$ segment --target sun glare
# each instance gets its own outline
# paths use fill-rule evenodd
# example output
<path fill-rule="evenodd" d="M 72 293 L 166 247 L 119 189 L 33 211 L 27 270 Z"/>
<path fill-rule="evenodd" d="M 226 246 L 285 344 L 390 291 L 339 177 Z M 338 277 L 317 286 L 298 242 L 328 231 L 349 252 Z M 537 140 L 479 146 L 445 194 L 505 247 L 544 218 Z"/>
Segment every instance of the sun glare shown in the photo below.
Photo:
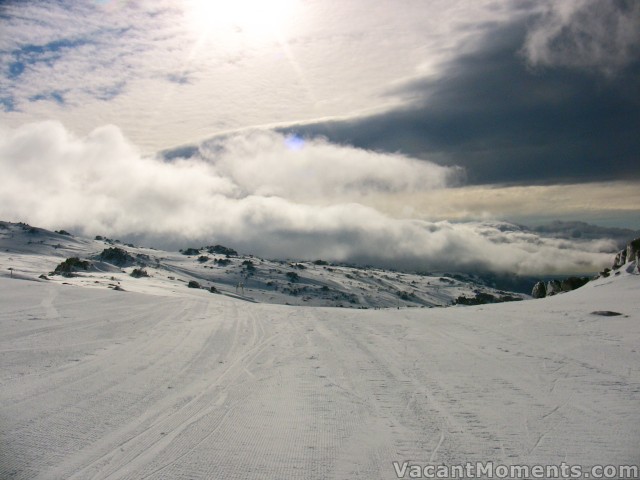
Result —
<path fill-rule="evenodd" d="M 272 35 L 278 35 L 291 15 L 295 4 L 295 0 L 188 0 L 186 5 L 188 22 L 198 35 L 203 36 L 222 34 L 229 32 L 246 35 L 255 39 Z"/>

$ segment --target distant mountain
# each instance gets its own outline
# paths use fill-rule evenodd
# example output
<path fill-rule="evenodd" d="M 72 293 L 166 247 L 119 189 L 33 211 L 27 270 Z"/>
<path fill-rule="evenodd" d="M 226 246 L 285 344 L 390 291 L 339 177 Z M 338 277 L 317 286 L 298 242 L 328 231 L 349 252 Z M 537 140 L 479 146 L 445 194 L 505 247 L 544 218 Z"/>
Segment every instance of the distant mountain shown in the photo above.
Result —
<path fill-rule="evenodd" d="M 592 240 L 595 239 L 607 238 L 615 240 L 619 248 L 623 248 L 629 240 L 640 236 L 640 230 L 635 230 L 623 228 L 609 227 L 604 227 L 593 225 L 579 221 L 561 221 L 557 220 L 547 224 L 534 227 L 523 227 L 536 233 L 555 238 Z"/>

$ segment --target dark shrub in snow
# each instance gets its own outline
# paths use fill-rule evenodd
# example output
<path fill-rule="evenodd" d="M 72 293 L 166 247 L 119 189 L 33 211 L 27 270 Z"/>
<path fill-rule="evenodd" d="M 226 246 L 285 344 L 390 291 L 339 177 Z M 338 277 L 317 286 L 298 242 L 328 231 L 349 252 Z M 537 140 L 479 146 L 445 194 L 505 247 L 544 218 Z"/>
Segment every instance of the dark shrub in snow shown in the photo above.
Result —
<path fill-rule="evenodd" d="M 135 259 L 125 250 L 118 247 L 111 247 L 103 250 L 100 255 L 100 259 L 105 262 L 115 264 L 113 265 L 123 266 L 135 262 Z"/>
<path fill-rule="evenodd" d="M 242 262 L 242 264 L 246 269 L 249 272 L 254 272 L 256 269 L 252 261 L 250 260 L 246 260 Z"/>
<path fill-rule="evenodd" d="M 89 266 L 89 262 L 87 261 L 81 260 L 77 257 L 71 257 L 73 258 L 68 258 L 57 266 L 54 271 L 55 274 L 61 274 L 66 276 L 70 276 L 73 272 L 80 269 L 87 270 Z"/>
<path fill-rule="evenodd" d="M 238 255 L 237 251 L 231 248 L 220 245 L 216 245 L 214 246 L 210 246 L 206 247 L 208 252 L 212 254 L 218 254 L 230 256 L 236 256 Z"/>
<path fill-rule="evenodd" d="M 142 268 L 138 269 L 136 268 L 131 272 L 130 276 L 135 277 L 133 278 L 149 277 L 148 273 L 143 269 Z"/>

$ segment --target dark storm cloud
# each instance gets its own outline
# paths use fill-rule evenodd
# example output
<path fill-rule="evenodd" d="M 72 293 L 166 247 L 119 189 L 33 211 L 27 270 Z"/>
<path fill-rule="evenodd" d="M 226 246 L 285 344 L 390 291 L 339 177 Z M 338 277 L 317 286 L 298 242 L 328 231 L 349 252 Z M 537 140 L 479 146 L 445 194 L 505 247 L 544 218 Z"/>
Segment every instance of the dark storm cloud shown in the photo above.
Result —
<path fill-rule="evenodd" d="M 523 49 L 530 21 L 495 29 L 474 50 L 451 61 L 437 78 L 413 80 L 388 94 L 405 99 L 408 106 L 372 116 L 346 121 L 336 121 L 293 127 L 285 130 L 308 136 L 323 135 L 332 141 L 380 151 L 399 152 L 449 165 L 465 166 L 470 184 L 502 183 L 520 184 L 609 180 L 640 177 L 639 157 L 640 141 L 640 61 L 630 62 L 613 76 L 575 68 L 531 66 Z"/>

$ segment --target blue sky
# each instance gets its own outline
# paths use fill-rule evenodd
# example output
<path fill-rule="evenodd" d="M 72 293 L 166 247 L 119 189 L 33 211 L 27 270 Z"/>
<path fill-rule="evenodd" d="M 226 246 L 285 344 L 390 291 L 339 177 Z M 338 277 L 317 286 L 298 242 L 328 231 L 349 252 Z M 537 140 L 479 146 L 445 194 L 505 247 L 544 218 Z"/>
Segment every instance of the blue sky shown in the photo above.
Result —
<path fill-rule="evenodd" d="M 588 221 L 602 225 L 640 228 L 640 140 L 640 3 L 632 1 L 596 0 L 548 1 L 442 0 L 274 0 L 270 1 L 142 0 L 65 1 L 0 2 L 0 161 L 12 188 L 6 188 L 0 215 L 57 227 L 84 225 L 125 235 L 183 236 L 185 212 L 191 174 L 201 168 L 211 187 L 202 186 L 202 195 L 242 207 L 244 223 L 217 223 L 193 212 L 187 217 L 210 228 L 192 228 L 191 237 L 205 237 L 215 230 L 232 241 L 254 226 L 257 211 L 280 200 L 278 235 L 302 233 L 319 216 L 329 225 L 332 211 L 340 225 L 350 204 L 366 209 L 365 217 L 426 225 L 501 220 L 535 224 L 555 219 Z M 120 164 L 123 154 L 131 170 L 172 194 L 171 201 L 144 184 L 147 196 L 132 196 L 124 203 L 113 172 L 98 162 Z M 44 209 L 37 197 L 20 204 L 8 198 L 26 187 L 45 189 L 63 205 L 70 201 L 94 206 L 92 211 Z M 144 218 L 120 218 L 114 209 L 138 208 L 145 203 Z M 334 237 L 314 224 L 315 238 Z M 276 253 L 257 239 L 249 246 Z M 369 223 L 357 226 L 368 232 Z"/>

